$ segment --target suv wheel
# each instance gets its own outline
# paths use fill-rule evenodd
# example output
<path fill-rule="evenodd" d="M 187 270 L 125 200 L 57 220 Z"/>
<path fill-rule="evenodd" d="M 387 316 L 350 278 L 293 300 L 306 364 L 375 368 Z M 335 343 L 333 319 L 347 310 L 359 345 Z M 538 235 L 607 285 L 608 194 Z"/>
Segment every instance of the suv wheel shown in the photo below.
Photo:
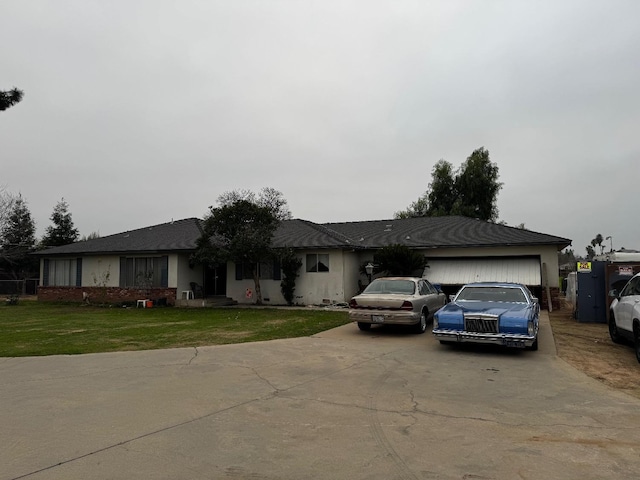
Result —
<path fill-rule="evenodd" d="M 623 341 L 618 331 L 617 325 L 616 325 L 615 321 L 615 317 L 613 312 L 610 312 L 610 316 L 608 325 L 609 329 L 609 333 L 612 341 L 617 344 L 619 344 L 623 343 Z"/>

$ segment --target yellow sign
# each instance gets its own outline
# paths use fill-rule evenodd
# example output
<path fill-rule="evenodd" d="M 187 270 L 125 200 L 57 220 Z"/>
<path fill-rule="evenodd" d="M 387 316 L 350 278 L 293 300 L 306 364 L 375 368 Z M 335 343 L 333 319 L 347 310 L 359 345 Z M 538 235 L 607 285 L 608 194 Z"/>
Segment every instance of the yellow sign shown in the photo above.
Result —
<path fill-rule="evenodd" d="M 577 271 L 580 272 L 591 272 L 592 268 L 591 267 L 591 262 L 578 262 L 577 265 Z"/>

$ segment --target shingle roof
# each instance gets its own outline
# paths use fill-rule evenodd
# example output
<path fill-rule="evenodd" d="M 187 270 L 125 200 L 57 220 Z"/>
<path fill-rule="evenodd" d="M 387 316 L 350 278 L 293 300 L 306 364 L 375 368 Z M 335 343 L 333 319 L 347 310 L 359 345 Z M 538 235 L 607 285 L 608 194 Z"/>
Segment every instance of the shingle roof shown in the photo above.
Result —
<path fill-rule="evenodd" d="M 354 245 L 370 248 L 379 248 L 391 244 L 404 244 L 410 247 L 419 248 L 511 246 L 556 245 L 564 247 L 571 244 L 571 240 L 564 238 L 460 216 L 449 216 L 447 217 L 422 217 L 403 219 L 337 223 L 327 223 L 325 226 L 352 239 Z"/>
<path fill-rule="evenodd" d="M 200 220 L 195 217 L 143 228 L 62 246 L 50 248 L 36 253 L 40 255 L 61 255 L 142 252 L 150 252 L 193 251 L 196 247 L 196 241 L 201 236 Z"/>
<path fill-rule="evenodd" d="M 273 243 L 274 247 L 311 248 L 336 248 L 375 249 L 391 244 L 404 244 L 413 248 L 426 248 L 557 245 L 559 249 L 572 244 L 569 239 L 458 216 L 445 217 L 425 217 L 402 219 L 318 224 L 300 219 L 288 220 L 281 223 L 274 236 Z M 181 220 L 40 251 L 38 255 L 60 255 L 118 253 L 145 253 L 195 250 L 197 240 L 201 234 L 201 220 L 194 218 Z"/>
<path fill-rule="evenodd" d="M 304 220 L 296 219 L 285 221 L 281 223 L 274 236 L 273 243 L 274 247 L 311 248 L 342 248 L 351 246 L 352 240 L 346 236 L 323 225 Z"/>

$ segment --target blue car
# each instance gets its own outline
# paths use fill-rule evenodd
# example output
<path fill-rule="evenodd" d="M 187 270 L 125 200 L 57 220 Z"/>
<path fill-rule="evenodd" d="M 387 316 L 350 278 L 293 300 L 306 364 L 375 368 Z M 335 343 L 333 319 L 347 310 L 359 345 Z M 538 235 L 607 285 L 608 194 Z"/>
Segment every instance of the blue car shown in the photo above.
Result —
<path fill-rule="evenodd" d="M 450 343 L 465 342 L 501 345 L 506 347 L 523 348 L 531 350 L 538 350 L 539 310 L 539 301 L 524 284 L 486 282 L 468 284 L 462 287 L 450 303 L 438 310 L 434 316 L 433 333 L 443 344 Z"/>

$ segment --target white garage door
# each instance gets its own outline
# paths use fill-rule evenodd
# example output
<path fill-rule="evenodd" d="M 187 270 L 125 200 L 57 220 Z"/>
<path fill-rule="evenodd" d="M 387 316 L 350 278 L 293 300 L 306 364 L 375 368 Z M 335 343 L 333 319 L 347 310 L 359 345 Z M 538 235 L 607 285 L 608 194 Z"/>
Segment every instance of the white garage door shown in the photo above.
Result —
<path fill-rule="evenodd" d="M 474 282 L 491 281 L 520 283 L 531 286 L 541 286 L 541 273 L 540 260 L 536 258 L 496 258 L 487 257 L 483 258 L 429 259 L 424 276 L 432 283 L 437 283 L 445 285 L 459 285 Z"/>

